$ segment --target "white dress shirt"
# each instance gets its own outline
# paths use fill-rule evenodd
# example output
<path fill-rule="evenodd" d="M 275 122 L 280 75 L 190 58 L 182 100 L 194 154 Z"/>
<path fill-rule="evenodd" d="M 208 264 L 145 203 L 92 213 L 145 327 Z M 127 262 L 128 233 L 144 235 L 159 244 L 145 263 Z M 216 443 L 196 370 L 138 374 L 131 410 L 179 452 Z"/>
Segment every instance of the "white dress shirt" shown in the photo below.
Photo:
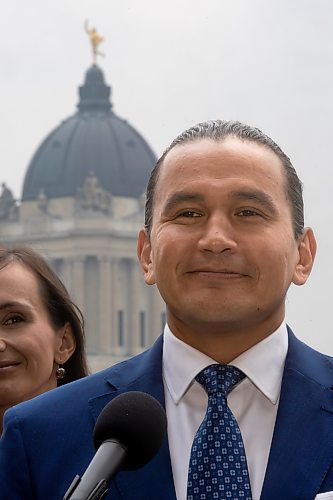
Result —
<path fill-rule="evenodd" d="M 259 500 L 262 488 L 274 427 L 285 360 L 288 347 L 288 339 L 286 326 L 284 322 L 274 333 L 242 354 L 230 363 L 243 371 L 247 377 L 228 395 L 228 404 L 238 422 L 242 435 L 246 453 L 253 499 Z M 216 361 L 176 338 L 166 324 L 164 332 L 163 365 L 163 377 L 165 392 L 166 411 L 168 422 L 168 436 L 172 468 L 177 500 L 187 500 L 187 485 L 188 467 L 192 443 L 197 430 L 205 416 L 208 400 L 207 394 L 201 385 L 195 380 L 195 376 L 203 369 Z"/>

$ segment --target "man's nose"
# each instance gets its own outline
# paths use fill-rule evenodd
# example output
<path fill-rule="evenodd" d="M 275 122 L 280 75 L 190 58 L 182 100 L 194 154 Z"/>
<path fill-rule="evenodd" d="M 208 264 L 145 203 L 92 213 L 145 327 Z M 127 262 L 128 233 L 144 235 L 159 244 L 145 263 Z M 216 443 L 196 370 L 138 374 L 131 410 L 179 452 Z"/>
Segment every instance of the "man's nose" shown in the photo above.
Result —
<path fill-rule="evenodd" d="M 209 219 L 203 228 L 203 231 L 198 244 L 200 250 L 207 251 L 217 254 L 227 251 L 234 251 L 237 247 L 234 230 L 229 220 L 224 217 L 216 217 Z"/>
<path fill-rule="evenodd" d="M 0 338 L 0 352 L 3 352 L 6 348 L 6 344 L 4 340 Z"/>

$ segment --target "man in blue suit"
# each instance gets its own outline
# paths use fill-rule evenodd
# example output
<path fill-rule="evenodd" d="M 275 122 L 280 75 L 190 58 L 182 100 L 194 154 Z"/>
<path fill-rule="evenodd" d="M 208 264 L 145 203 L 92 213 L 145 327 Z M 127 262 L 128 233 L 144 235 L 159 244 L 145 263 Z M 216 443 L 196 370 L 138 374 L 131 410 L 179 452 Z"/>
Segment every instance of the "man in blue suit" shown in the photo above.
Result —
<path fill-rule="evenodd" d="M 132 390 L 150 393 L 166 407 L 168 435 L 156 456 L 140 470 L 119 472 L 111 483 L 107 500 L 167 500 L 245 498 L 236 485 L 228 490 L 234 478 L 224 470 L 235 460 L 251 484 L 245 497 L 257 500 L 302 500 L 333 498 L 333 395 L 333 361 L 300 342 L 285 323 L 285 300 L 290 284 L 303 285 L 310 275 L 316 251 L 316 245 L 312 229 L 304 228 L 302 186 L 289 159 L 273 141 L 259 130 L 237 122 L 214 121 L 202 123 L 182 133 L 163 154 L 152 173 L 147 191 L 145 225 L 139 236 L 138 255 L 147 285 L 156 284 L 166 304 L 167 324 L 163 334 L 148 351 L 102 372 L 52 391 L 7 411 L 0 448 L 0 499 L 5 500 L 60 500 L 76 474 L 83 475 L 94 454 L 92 434 L 96 419 L 106 404 L 119 394 Z M 213 365 L 236 369 L 242 375 L 228 396 L 228 424 L 226 429 L 216 431 L 219 437 L 213 445 L 228 455 L 220 472 L 208 486 L 204 477 L 198 489 L 190 492 L 189 460 L 193 464 L 193 441 L 210 404 L 206 391 L 197 376 Z M 227 434 L 231 425 L 236 427 L 243 452 L 242 464 L 229 455 Z M 221 455 L 214 461 L 214 450 L 208 439 L 209 470 L 219 470 Z"/>

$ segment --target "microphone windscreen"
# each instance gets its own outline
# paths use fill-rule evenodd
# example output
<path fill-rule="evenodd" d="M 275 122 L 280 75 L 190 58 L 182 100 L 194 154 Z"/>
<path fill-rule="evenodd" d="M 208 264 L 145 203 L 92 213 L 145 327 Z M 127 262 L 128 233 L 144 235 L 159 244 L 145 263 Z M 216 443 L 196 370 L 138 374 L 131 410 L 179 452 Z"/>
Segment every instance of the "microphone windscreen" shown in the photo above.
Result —
<path fill-rule="evenodd" d="M 137 391 L 132 391 L 121 394 L 116 397 L 106 405 L 100 414 L 96 422 L 93 434 L 94 443 L 96 450 L 105 440 L 114 439 L 118 441 L 127 448 L 127 455 L 121 468 L 127 470 L 134 470 L 143 466 L 155 456 L 161 446 L 164 437 L 166 433 L 167 424 L 165 411 L 161 404 L 153 397 L 148 394 Z"/>

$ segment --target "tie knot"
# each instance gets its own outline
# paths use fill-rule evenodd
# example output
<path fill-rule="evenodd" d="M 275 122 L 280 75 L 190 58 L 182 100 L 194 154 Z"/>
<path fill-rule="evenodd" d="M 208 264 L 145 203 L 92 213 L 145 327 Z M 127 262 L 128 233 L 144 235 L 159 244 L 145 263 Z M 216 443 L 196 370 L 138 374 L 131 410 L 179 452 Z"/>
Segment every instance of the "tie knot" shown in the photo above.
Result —
<path fill-rule="evenodd" d="M 234 387 L 237 384 L 246 376 L 242 371 L 235 367 L 231 365 L 226 365 L 214 364 L 209 366 L 204 369 L 195 377 L 197 381 L 201 384 L 209 395 L 213 394 L 217 392 L 222 392 L 226 396 Z"/>

